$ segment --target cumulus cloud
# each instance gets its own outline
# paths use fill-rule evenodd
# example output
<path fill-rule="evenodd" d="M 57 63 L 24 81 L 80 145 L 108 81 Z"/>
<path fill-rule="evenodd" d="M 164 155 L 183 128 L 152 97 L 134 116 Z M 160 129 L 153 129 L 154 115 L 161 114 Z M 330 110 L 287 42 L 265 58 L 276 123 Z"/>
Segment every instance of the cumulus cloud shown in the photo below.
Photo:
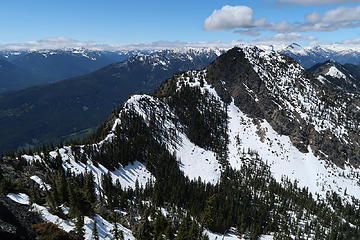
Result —
<path fill-rule="evenodd" d="M 330 10 L 326 12 L 322 15 L 318 12 L 314 12 L 306 16 L 307 21 L 317 21 L 333 23 L 336 22 L 356 21 L 360 21 L 360 6 L 356 6 L 358 7 L 339 7 L 335 9 Z"/>
<path fill-rule="evenodd" d="M 313 31 L 324 32 L 333 31 L 344 28 L 354 28 L 360 26 L 360 6 L 354 7 L 340 7 L 329 10 L 325 13 L 313 12 L 305 15 L 303 21 L 291 23 L 287 21 L 273 22 L 269 21 L 265 18 L 254 19 L 253 12 L 251 8 L 244 6 L 225 6 L 220 9 L 215 11 L 204 20 L 204 29 L 209 30 L 222 30 L 233 29 L 235 33 L 250 36 L 258 36 L 261 31 L 268 30 L 280 33 L 302 32 Z"/>
<path fill-rule="evenodd" d="M 277 3 L 284 4 L 288 4 L 305 5 L 313 5 L 330 4 L 340 4 L 347 3 L 360 2 L 360 0 L 277 0 Z"/>
<path fill-rule="evenodd" d="M 253 18 L 253 10 L 246 6 L 229 6 L 227 5 L 222 7 L 222 8 L 218 10 L 214 10 L 212 14 L 206 18 L 203 25 L 204 29 L 209 30 L 221 30 L 237 28 L 250 28 L 264 26 L 267 22 L 266 18 L 256 19 Z"/>

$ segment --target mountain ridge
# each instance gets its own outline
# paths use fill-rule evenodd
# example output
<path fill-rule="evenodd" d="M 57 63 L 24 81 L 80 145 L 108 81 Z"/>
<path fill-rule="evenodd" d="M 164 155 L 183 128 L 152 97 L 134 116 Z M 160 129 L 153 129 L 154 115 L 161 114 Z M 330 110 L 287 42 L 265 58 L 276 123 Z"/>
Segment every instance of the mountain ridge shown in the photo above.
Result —
<path fill-rule="evenodd" d="M 50 85 L 35 87 L 0 96 L 1 107 L 0 122 L 5 136 L 2 140 L 1 149 L 3 151 L 41 143 L 46 139 L 50 141 L 58 141 L 59 137 L 67 136 L 76 133 L 80 134 L 93 128 L 107 117 L 113 108 L 125 101 L 129 93 L 153 91 L 163 80 L 180 71 L 205 67 L 209 63 L 218 56 L 215 51 L 194 51 L 190 50 L 187 52 L 165 51 L 156 51 L 148 55 L 137 54 L 123 62 L 115 63 L 87 75 L 64 80 Z M 17 127 L 14 133 L 14 123 Z"/>
<path fill-rule="evenodd" d="M 100 196 L 95 205 L 106 206 L 103 214 L 79 208 L 68 200 L 54 200 L 61 195 L 52 190 L 44 206 L 34 205 L 46 222 L 56 218 L 60 227 L 67 231 L 75 229 L 60 216 L 64 214 L 72 218 L 71 222 L 76 223 L 75 217 L 84 214 L 87 223 L 91 222 L 100 227 L 102 222 L 110 229 L 114 229 L 116 224 L 106 222 L 111 218 L 105 213 L 114 209 L 123 213 L 121 227 L 128 226 L 126 233 L 129 239 L 151 239 L 161 234 L 168 236 L 165 231 L 150 227 L 162 218 L 169 219 L 171 228 L 177 233 L 177 239 L 186 239 L 186 234 L 202 240 L 201 231 L 211 239 L 221 238 L 221 232 L 233 239 L 260 238 L 281 239 L 286 237 L 320 239 L 356 239 L 358 222 L 360 190 L 358 182 L 359 170 L 356 152 L 359 148 L 359 139 L 352 135 L 355 127 L 342 119 L 345 114 L 354 125 L 359 122 L 348 113 L 357 113 L 352 108 L 359 96 L 355 93 L 342 95 L 334 88 L 308 77 L 305 69 L 292 59 L 272 51 L 264 51 L 255 47 L 233 48 L 204 69 L 186 71 L 169 78 L 152 94 L 132 95 L 103 125 L 88 143 L 41 150 L 37 153 L 19 154 L 18 161 L 24 161 L 24 166 L 55 170 L 59 175 L 50 174 L 42 180 L 57 190 L 57 181 L 50 179 L 61 179 L 61 171 L 69 173 L 65 181 L 74 187 L 83 183 L 74 176 L 93 179 L 93 189 Z M 51 207 L 64 205 L 71 211 L 54 212 Z M 89 191 L 85 189 L 77 193 L 80 199 Z M 85 236 L 89 237 L 92 230 L 85 225 Z M 100 239 L 110 238 L 111 231 L 107 231 Z M 142 204 L 155 210 L 142 211 Z M 84 207 L 91 202 L 83 200 Z"/>
<path fill-rule="evenodd" d="M 293 43 L 279 50 L 280 52 L 293 58 L 299 62 L 303 66 L 306 68 L 309 68 L 319 63 L 322 63 L 330 60 L 334 60 L 342 64 L 353 64 L 357 65 L 360 64 L 360 53 L 359 49 L 338 49 L 334 47 L 330 46 L 323 46 L 303 47 L 297 43 Z"/>

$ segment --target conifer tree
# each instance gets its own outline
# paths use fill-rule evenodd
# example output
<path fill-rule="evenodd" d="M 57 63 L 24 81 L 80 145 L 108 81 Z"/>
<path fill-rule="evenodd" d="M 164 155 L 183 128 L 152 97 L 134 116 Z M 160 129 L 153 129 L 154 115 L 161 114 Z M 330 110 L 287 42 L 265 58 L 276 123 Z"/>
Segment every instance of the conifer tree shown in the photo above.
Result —
<path fill-rule="evenodd" d="M 111 239 L 116 240 L 124 240 L 124 238 L 123 231 L 119 229 L 118 224 L 115 220 L 114 224 L 114 228 L 111 231 L 111 232 L 113 236 L 113 238 Z"/>
<path fill-rule="evenodd" d="M 97 228 L 96 220 L 95 218 L 93 222 L 92 235 L 92 240 L 99 240 L 99 236 Z"/>
<path fill-rule="evenodd" d="M 80 237 L 81 237 L 82 240 L 84 237 L 85 232 L 83 226 L 84 228 L 84 218 L 83 216 L 79 216 L 76 218 L 75 227 L 75 233 Z"/>
<path fill-rule="evenodd" d="M 84 189 L 85 199 L 90 203 L 93 205 L 96 203 L 96 198 L 95 187 L 94 176 L 92 172 L 91 171 L 88 173 L 86 173 L 85 178 L 85 182 Z"/>

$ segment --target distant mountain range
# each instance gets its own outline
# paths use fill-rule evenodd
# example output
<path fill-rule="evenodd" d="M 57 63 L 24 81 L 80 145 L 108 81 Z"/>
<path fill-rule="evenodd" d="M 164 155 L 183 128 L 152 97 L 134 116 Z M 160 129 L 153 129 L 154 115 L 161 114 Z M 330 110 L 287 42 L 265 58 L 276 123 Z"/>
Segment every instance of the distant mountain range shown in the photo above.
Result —
<path fill-rule="evenodd" d="M 29 88 L 19 91 L 7 93 L 0 96 L 0 131 L 2 136 L 0 140 L 0 152 L 38 144 L 45 142 L 64 140 L 81 135 L 90 131 L 103 121 L 114 108 L 125 101 L 131 93 L 150 92 L 156 88 L 167 78 L 178 72 L 194 69 L 200 69 L 206 66 L 220 55 L 221 51 L 208 49 L 196 50 L 189 49 L 184 51 L 170 50 L 156 51 L 149 54 L 139 53 L 122 62 L 115 63 L 96 71 L 79 77 L 67 79 L 53 84 Z M 82 57 L 92 60 L 98 56 L 87 55 Z M 43 53 L 49 58 L 54 55 L 50 53 Z M 31 55 L 39 56 L 39 52 Z"/>
<path fill-rule="evenodd" d="M 5 91 L 18 90 L 33 86 L 51 83 L 68 78 L 74 77 L 92 72 L 112 63 L 122 61 L 136 53 L 136 51 L 120 51 L 116 52 L 104 51 L 93 51 L 81 48 L 77 49 L 53 50 L 27 51 L 1 51 L 0 54 L 1 65 L 4 65 L 4 69 L 0 69 L 0 93 Z"/>
<path fill-rule="evenodd" d="M 4 92 L 24 89 L 33 86 L 48 84 L 61 80 L 75 77 L 92 72 L 113 63 L 123 61 L 136 54 L 147 54 L 157 51 L 145 50 L 127 50 L 111 51 L 91 50 L 83 48 L 78 48 L 74 49 L 42 50 L 33 51 L 5 50 L 0 51 L 0 63 L 2 67 L 0 70 L 0 93 Z M 360 64 L 360 52 L 353 50 L 340 50 L 324 47 L 303 47 L 298 44 L 294 43 L 280 50 L 280 52 L 295 59 L 305 68 L 310 68 L 316 64 L 325 62 L 329 60 L 333 60 L 343 64 Z"/>
<path fill-rule="evenodd" d="M 291 57 L 300 63 L 303 67 L 308 68 L 312 67 L 316 64 L 325 62 L 329 60 L 333 60 L 342 64 L 353 64 L 357 65 L 360 64 L 360 52 L 357 50 L 350 50 L 352 49 L 345 50 L 341 50 L 324 47 L 317 46 L 313 47 L 303 47 L 298 44 L 294 43 L 279 51 L 286 55 Z"/>

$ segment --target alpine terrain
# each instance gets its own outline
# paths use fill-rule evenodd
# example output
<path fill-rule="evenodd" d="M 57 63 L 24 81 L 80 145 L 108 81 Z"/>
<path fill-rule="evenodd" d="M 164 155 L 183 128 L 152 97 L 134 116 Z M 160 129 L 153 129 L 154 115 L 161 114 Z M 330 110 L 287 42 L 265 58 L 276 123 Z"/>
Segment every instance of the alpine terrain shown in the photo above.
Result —
<path fill-rule="evenodd" d="M 0 95 L 0 131 L 2 136 L 0 140 L 0 152 L 2 152 L 35 146 L 51 142 L 59 142 L 80 137 L 86 135 L 98 126 L 111 112 L 117 106 L 122 103 L 128 98 L 129 94 L 141 92 L 151 92 L 156 88 L 167 78 L 178 72 L 194 69 L 200 69 L 205 67 L 219 56 L 222 50 L 205 49 L 160 50 L 147 53 L 138 52 L 126 60 L 112 64 L 91 73 L 43 86 L 39 86 Z"/>
<path fill-rule="evenodd" d="M 229 49 L 204 69 L 185 71 L 172 76 L 159 86 L 159 74 L 149 79 L 156 89 L 152 94 L 132 94 L 85 142 L 54 147 L 44 147 L 35 151 L 19 152 L 3 156 L 1 164 L 0 192 L 0 211 L 7 214 L 0 214 L 1 239 L 64 239 L 177 239 L 219 239 L 360 239 L 360 187 L 359 183 L 360 135 L 360 106 L 359 79 L 333 60 L 306 70 L 292 58 L 274 51 L 265 51 L 253 46 Z M 152 55 L 136 57 L 101 70 L 116 79 L 127 80 L 125 72 L 140 58 L 148 58 Z M 167 67 L 166 62 L 158 62 L 150 67 Z M 77 80 L 84 81 L 91 76 L 95 80 L 98 73 Z M 125 69 L 116 73 L 112 69 Z"/>
<path fill-rule="evenodd" d="M 312 67 L 316 64 L 325 62 L 329 60 L 333 60 L 338 62 L 342 64 L 349 64 L 360 65 L 360 53 L 359 49 L 351 49 L 347 48 L 345 49 L 338 47 L 334 45 L 326 47 L 319 46 L 309 47 L 303 47 L 297 43 L 293 43 L 281 50 L 281 54 L 282 53 L 291 57 L 298 61 L 303 67 L 308 68 Z"/>
<path fill-rule="evenodd" d="M 74 49 L 36 50 L 24 50 L 20 51 L 12 50 L 4 50 L 0 51 L 0 64 L 4 67 L 0 67 L 0 93 L 10 91 L 23 89 L 34 86 L 43 85 L 51 83 L 68 78 L 75 77 L 89 73 L 104 67 L 112 63 L 122 61 L 139 52 L 140 51 L 118 51 L 114 52 L 108 51 L 98 51 L 81 48 L 72 48 Z M 8 65 L 3 65 L 5 60 Z"/>

